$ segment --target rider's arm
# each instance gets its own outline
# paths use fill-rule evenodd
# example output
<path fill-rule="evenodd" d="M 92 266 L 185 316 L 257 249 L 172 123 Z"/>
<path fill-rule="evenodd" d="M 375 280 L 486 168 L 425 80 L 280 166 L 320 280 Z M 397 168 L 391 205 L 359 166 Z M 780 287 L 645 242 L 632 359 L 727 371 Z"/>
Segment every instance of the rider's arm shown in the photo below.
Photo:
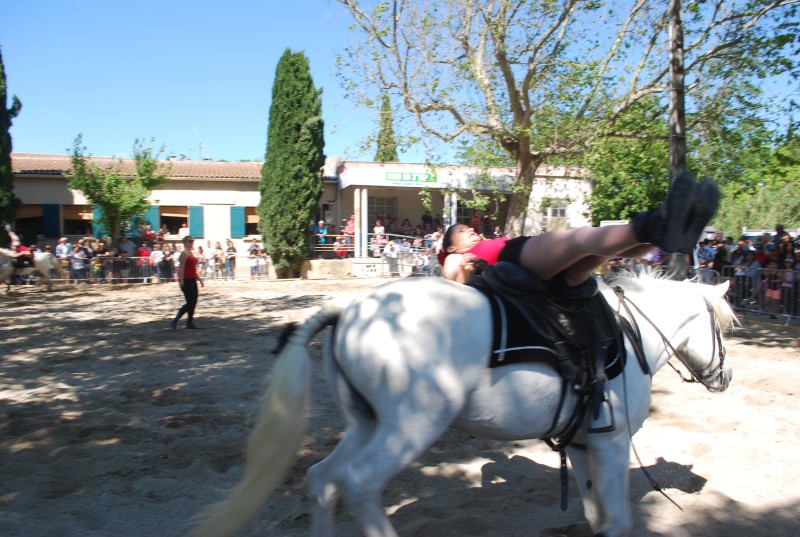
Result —
<path fill-rule="evenodd" d="M 444 278 L 459 283 L 465 283 L 476 267 L 474 262 L 475 256 L 471 254 L 461 254 L 453 253 L 444 258 L 443 273 Z"/>

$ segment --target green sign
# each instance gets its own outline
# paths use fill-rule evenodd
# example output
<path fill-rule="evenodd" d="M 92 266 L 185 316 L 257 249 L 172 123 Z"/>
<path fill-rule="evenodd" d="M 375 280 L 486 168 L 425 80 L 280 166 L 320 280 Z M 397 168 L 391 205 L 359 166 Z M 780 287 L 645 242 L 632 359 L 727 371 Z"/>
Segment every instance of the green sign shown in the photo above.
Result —
<path fill-rule="evenodd" d="M 418 183 L 435 183 L 437 179 L 435 174 L 425 173 L 392 172 L 387 172 L 386 177 L 387 181 L 395 182 Z"/>

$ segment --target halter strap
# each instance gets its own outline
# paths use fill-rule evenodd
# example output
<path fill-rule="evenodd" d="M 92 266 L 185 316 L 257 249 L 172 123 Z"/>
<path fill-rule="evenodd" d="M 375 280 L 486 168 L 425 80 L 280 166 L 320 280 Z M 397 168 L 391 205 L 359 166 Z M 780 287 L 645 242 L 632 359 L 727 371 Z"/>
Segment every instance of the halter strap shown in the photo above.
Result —
<path fill-rule="evenodd" d="M 714 342 L 712 348 L 712 354 L 707 367 L 700 369 L 696 369 L 689 365 L 684 357 L 679 353 L 660 329 L 639 307 L 626 296 L 623 287 L 615 286 L 614 291 L 619 300 L 619 304 L 624 308 L 628 316 L 628 320 L 626 333 L 636 335 L 632 339 L 637 354 L 642 351 L 641 344 L 641 333 L 633 313 L 629 305 L 633 307 L 655 330 L 661 338 L 665 346 L 664 352 L 670 351 L 672 356 L 676 356 L 689 371 L 692 377 L 686 378 L 667 358 L 667 363 L 675 370 L 684 382 L 691 383 L 699 382 L 711 391 L 722 391 L 722 388 L 713 388 L 709 386 L 708 380 L 719 376 L 724 369 L 725 355 L 721 339 L 721 331 L 716 320 L 716 314 L 707 299 L 706 306 L 709 314 L 712 332 L 714 333 Z M 719 364 L 713 368 L 715 353 L 719 358 Z M 678 329 L 684 326 L 694 318 L 694 316 L 681 324 Z M 625 329 L 627 323 L 622 323 Z"/>

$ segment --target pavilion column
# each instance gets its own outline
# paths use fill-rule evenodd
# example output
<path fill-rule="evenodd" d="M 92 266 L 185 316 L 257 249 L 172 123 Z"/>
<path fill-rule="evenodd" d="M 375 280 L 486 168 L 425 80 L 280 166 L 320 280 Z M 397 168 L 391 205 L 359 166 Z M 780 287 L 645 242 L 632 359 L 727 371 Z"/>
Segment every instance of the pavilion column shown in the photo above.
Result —
<path fill-rule="evenodd" d="M 361 210 L 360 203 L 361 199 L 360 192 L 360 188 L 356 188 L 354 191 L 354 207 L 353 211 L 354 219 L 354 235 L 353 239 L 354 255 L 357 258 L 362 257 L 361 252 Z"/>
<path fill-rule="evenodd" d="M 360 223 L 359 227 L 361 231 L 361 257 L 367 257 L 369 252 L 368 211 L 368 188 L 361 188 L 360 209 Z"/>

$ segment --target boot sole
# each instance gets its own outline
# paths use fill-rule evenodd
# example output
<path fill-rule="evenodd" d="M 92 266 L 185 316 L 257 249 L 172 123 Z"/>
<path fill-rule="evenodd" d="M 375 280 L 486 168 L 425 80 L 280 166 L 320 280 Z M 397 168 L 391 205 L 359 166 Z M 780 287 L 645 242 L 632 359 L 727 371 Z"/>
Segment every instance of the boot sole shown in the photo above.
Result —
<path fill-rule="evenodd" d="M 683 253 L 690 253 L 695 244 L 700 240 L 705 228 L 717 210 L 721 196 L 719 188 L 713 179 L 706 178 L 697 186 L 694 207 L 686 225 L 685 236 L 687 239 Z"/>
<path fill-rule="evenodd" d="M 663 249 L 669 252 L 677 252 L 688 253 L 684 251 L 687 241 L 686 236 L 687 225 L 696 197 L 695 193 L 696 185 L 695 175 L 685 172 L 676 178 L 670 188 L 665 206 L 667 213 L 667 222 L 665 236 L 663 240 Z"/>

